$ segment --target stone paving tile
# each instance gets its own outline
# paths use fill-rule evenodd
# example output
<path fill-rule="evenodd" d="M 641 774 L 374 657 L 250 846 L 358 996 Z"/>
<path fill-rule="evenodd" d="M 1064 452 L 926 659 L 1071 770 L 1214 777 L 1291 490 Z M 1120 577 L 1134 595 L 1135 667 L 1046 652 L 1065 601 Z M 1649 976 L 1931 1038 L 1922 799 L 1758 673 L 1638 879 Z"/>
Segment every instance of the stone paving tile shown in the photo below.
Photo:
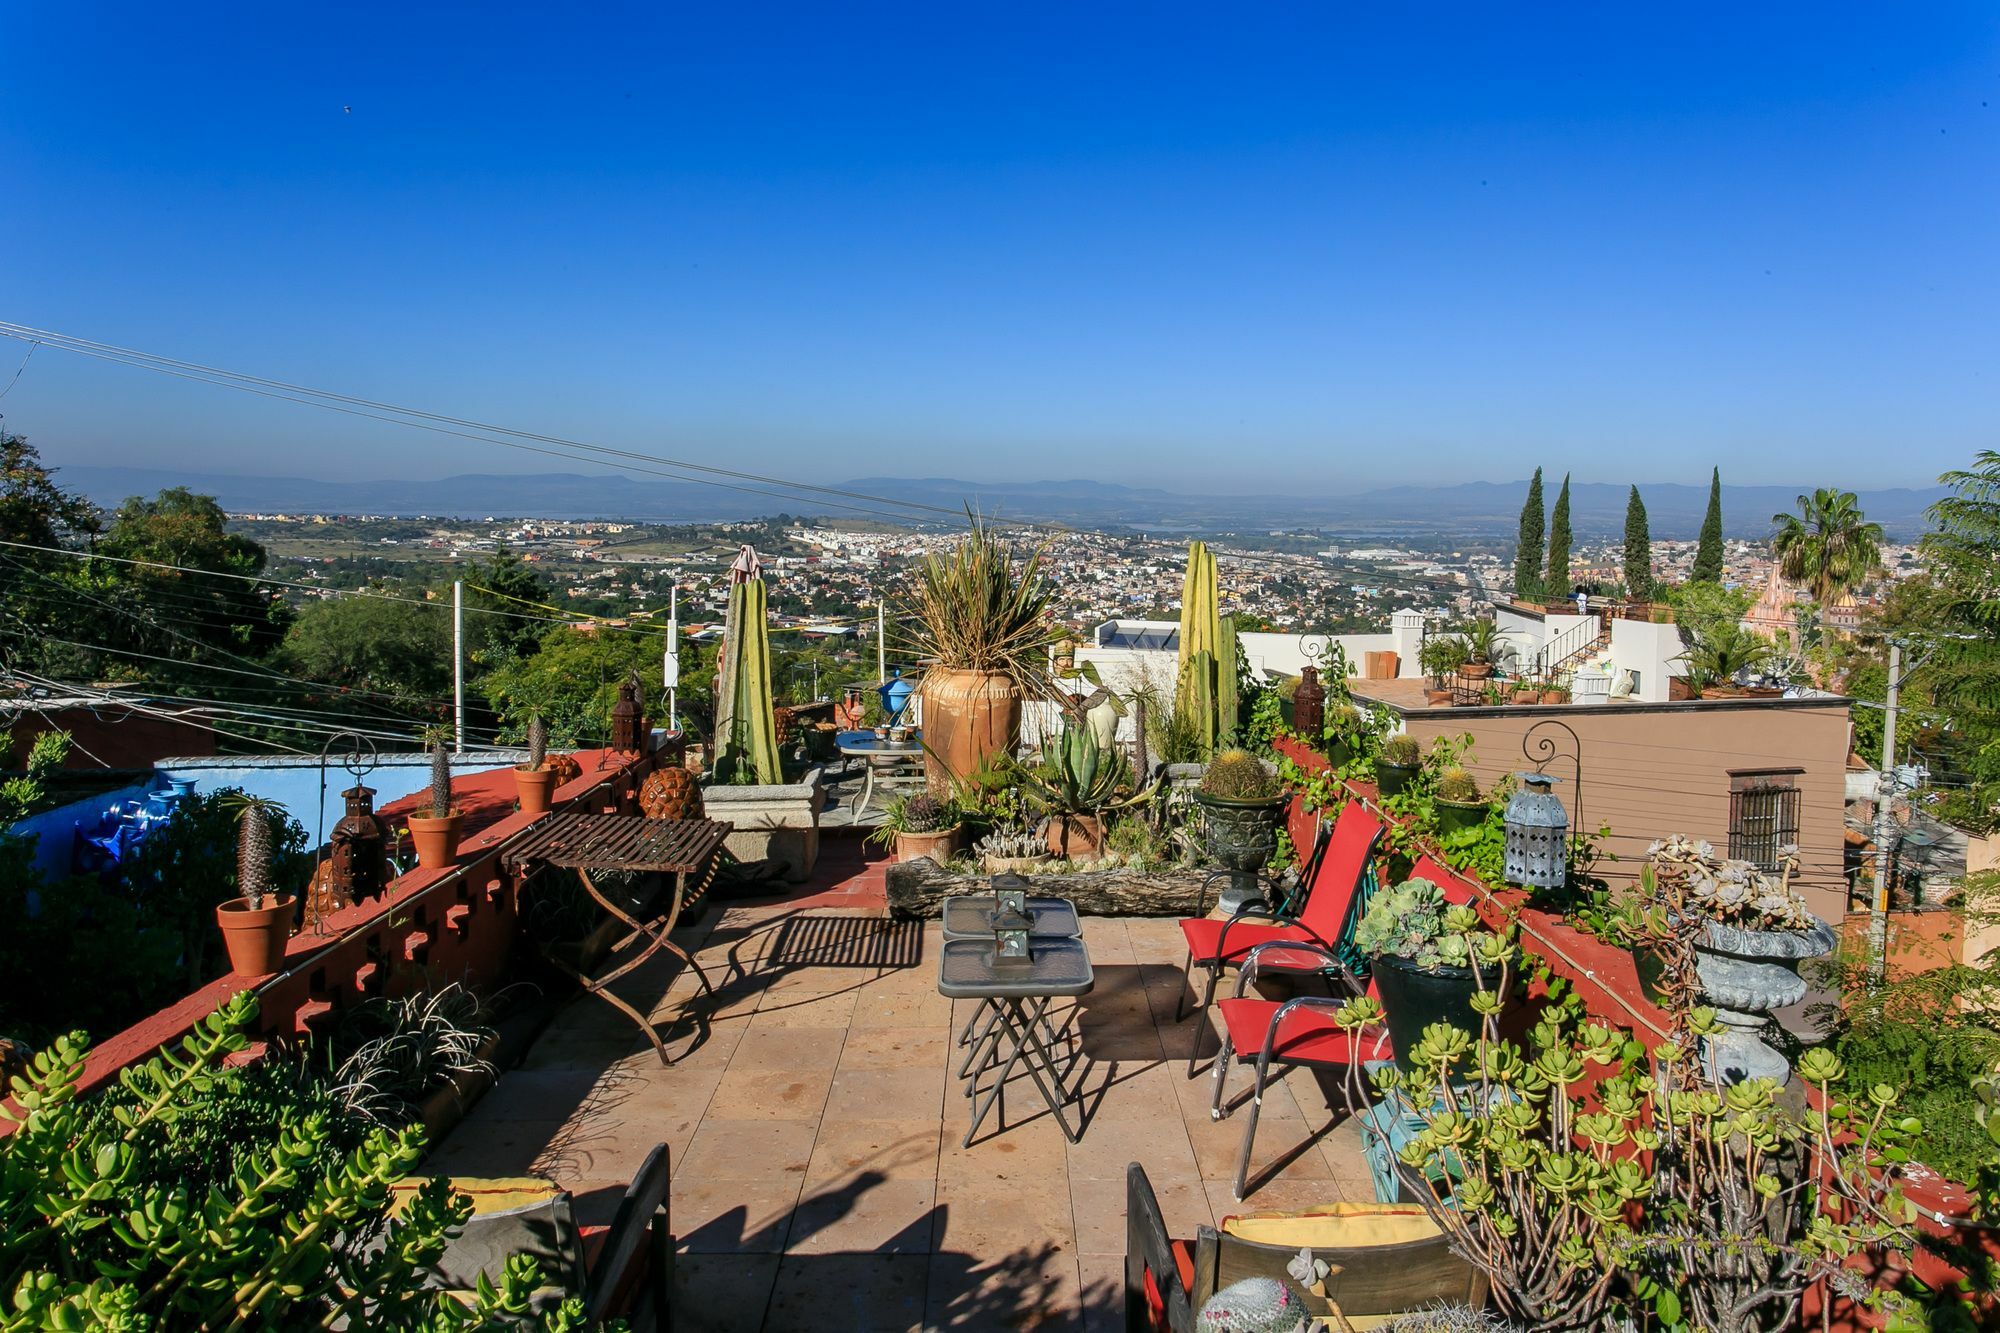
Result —
<path fill-rule="evenodd" d="M 857 1068 L 843 1064 L 834 1076 L 824 1115 L 825 1120 L 835 1122 L 853 1119 L 889 1117 L 897 1118 L 940 1117 L 946 1098 L 948 1078 L 943 1066 L 877 1069 Z"/>
<path fill-rule="evenodd" d="M 1127 1182 L 1123 1178 L 1115 1180 L 1072 1179 L 1070 1191 L 1078 1253 L 1123 1255 L 1125 1251 Z M 1148 1177 L 1171 1237 L 1193 1238 L 1196 1226 L 1213 1225 L 1214 1217 L 1204 1182 L 1194 1179 L 1158 1178 L 1149 1170 Z"/>
<path fill-rule="evenodd" d="M 1002 1330 L 1034 1330 L 1040 1333 L 1080 1333 L 1079 1269 L 1074 1256 L 1064 1251 L 1045 1255 L 1040 1248 L 1001 1253 L 970 1254 L 953 1251 L 932 1255 L 928 1264 L 925 1327 L 998 1333 Z"/>
<path fill-rule="evenodd" d="M 777 1254 L 678 1254 L 674 1261 L 674 1326 L 678 1333 L 757 1333 L 762 1328 L 781 1259 Z"/>
<path fill-rule="evenodd" d="M 865 1330 L 869 1333 L 912 1333 L 923 1328 L 930 1262 L 928 1254 L 889 1254 L 788 1255 L 780 1264 L 764 1327 L 770 1333 L 825 1333 L 829 1330 Z"/>
<path fill-rule="evenodd" d="M 876 1254 L 928 1254 L 934 1225 L 933 1214 L 937 1184 L 935 1178 L 887 1179 L 865 1170 L 848 1181 L 807 1188 L 800 1199 L 787 1252 L 791 1254 L 833 1254 L 857 1252 Z"/>
<path fill-rule="evenodd" d="M 933 1179 L 937 1177 L 941 1125 L 936 1116 L 921 1119 L 860 1119 L 837 1121 L 829 1119 L 820 1124 L 807 1175 L 808 1189 L 838 1186 L 863 1175 L 895 1179 Z"/>
<path fill-rule="evenodd" d="M 827 1098 L 834 1072 L 830 1069 L 737 1069 L 732 1066 L 723 1076 L 711 1102 L 710 1115 L 731 1119 L 797 1119 L 817 1123 Z"/>
<path fill-rule="evenodd" d="M 737 1043 L 728 1065 L 731 1070 L 760 1069 L 830 1069 L 839 1063 L 847 1029 L 841 1026 L 809 1027 L 801 1025 L 764 1026 L 754 1020 Z"/>
<path fill-rule="evenodd" d="M 689 1146 L 675 1164 L 674 1178 L 733 1179 L 745 1180 L 783 1178 L 802 1180 L 808 1170 L 818 1130 L 817 1123 L 797 1120 L 748 1119 L 729 1120 L 713 1117 L 704 1119 Z"/>
<path fill-rule="evenodd" d="M 971 1177 L 938 1184 L 931 1249 L 936 1252 L 956 1252 L 981 1257 L 1045 1247 L 1047 1253 L 1075 1253 L 1073 1208 L 1067 1183 L 1059 1173 L 1026 1177 L 1002 1182 Z"/>
<path fill-rule="evenodd" d="M 783 1254 L 799 1203 L 800 1181 L 796 1178 L 755 1181 L 735 1180 L 683 1180 L 677 1176 L 672 1185 L 671 1214 L 678 1245 L 690 1254 Z"/>

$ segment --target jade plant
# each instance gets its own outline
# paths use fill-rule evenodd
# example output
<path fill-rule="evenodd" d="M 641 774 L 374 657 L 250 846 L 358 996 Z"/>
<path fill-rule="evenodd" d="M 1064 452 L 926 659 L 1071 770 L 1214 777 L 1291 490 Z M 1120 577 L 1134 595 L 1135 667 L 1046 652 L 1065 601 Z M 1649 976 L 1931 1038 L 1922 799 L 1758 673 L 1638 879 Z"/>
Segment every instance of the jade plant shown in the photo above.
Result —
<path fill-rule="evenodd" d="M 432 1332 L 537 1327 L 548 1333 L 589 1327 L 581 1299 L 570 1297 L 539 1319 L 527 1315 L 542 1274 L 532 1258 L 510 1257 L 497 1284 L 484 1278 L 463 1303 L 423 1282 L 472 1208 L 445 1177 L 433 1177 L 391 1213 L 391 1190 L 423 1157 L 424 1130 L 371 1128 L 353 1150 L 331 1156 L 323 1150 L 332 1127 L 323 1108 L 281 1117 L 268 1134 L 239 1140 L 228 1179 L 196 1189 L 185 1178 L 153 1169 L 148 1156 L 223 1085 L 223 1066 L 245 1052 L 258 1001 L 248 992 L 233 997 L 173 1047 L 120 1072 L 120 1094 L 105 1116 L 78 1090 L 89 1048 L 81 1032 L 61 1037 L 12 1082 L 13 1105 L 0 1104 L 13 1132 L 0 1141 L 0 1290 L 8 1294 L 0 1325 L 8 1329 L 237 1329 L 341 1327 Z"/>
<path fill-rule="evenodd" d="M 1394 1096 L 1413 1118 L 1414 1132 L 1396 1150 L 1375 1137 L 1372 1150 L 1389 1153 L 1401 1182 L 1463 1257 L 1487 1274 L 1494 1304 L 1517 1328 L 1573 1330 L 1640 1325 L 1740 1333 L 1793 1327 L 1803 1291 L 1822 1280 L 1842 1295 L 1865 1297 L 1867 1283 L 1845 1265 L 1862 1251 L 1905 1247 L 1913 1240 L 1897 1186 L 1919 1123 L 1896 1113 L 1897 1091 L 1884 1085 L 1851 1102 L 1840 1095 L 1841 1061 L 1824 1047 L 1805 1053 L 1797 1068 L 1809 1092 L 1802 1100 L 1766 1078 L 1718 1084 L 1696 1053 L 1718 1024 L 1713 1011 L 1674 1004 L 1671 1035 L 1649 1047 L 1623 1032 L 1581 1020 L 1573 993 L 1546 1007 L 1524 1042 L 1500 1038 L 1504 990 L 1483 990 L 1470 1001 L 1480 1017 L 1475 1033 L 1435 1023 L 1407 1055 L 1413 1074 L 1386 1063 L 1365 1077 L 1357 1064 L 1345 1076 L 1350 1105 L 1363 1110 L 1375 1096 Z M 1384 1020 L 1379 1001 L 1360 997 L 1338 1011 L 1337 1022 L 1356 1033 Z M 1380 1135 L 1366 1118 L 1363 1135 Z"/>
<path fill-rule="evenodd" d="M 1221 751 L 1209 764 L 1202 778 L 1199 789 L 1203 795 L 1222 800 L 1245 802 L 1267 801 L 1279 796 L 1281 789 L 1277 776 L 1267 770 L 1261 761 L 1248 751 L 1238 748 Z"/>

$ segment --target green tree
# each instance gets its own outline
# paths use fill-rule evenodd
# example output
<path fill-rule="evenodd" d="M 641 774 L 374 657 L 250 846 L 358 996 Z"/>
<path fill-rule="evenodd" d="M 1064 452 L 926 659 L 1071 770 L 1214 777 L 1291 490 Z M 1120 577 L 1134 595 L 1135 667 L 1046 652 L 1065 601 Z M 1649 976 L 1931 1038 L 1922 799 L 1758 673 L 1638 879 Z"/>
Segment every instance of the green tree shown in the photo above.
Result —
<path fill-rule="evenodd" d="M 1545 596 L 1552 599 L 1568 597 L 1571 592 L 1570 564 L 1573 541 L 1571 520 L 1570 477 L 1566 472 L 1551 518 L 1547 554 L 1547 571 L 1543 586 Z"/>
<path fill-rule="evenodd" d="M 473 618 L 468 625 L 469 651 L 475 660 L 498 661 L 502 656 L 533 654 L 547 628 L 548 605 L 553 593 L 537 572 L 522 558 L 502 542 L 483 567 L 473 566 L 462 575 L 468 584 L 467 609 L 487 613 Z"/>
<path fill-rule="evenodd" d="M 18 545 L 0 547 L 0 641 L 5 643 L 14 666 L 67 679 L 90 675 L 89 657 L 51 639 L 87 640 L 76 631 L 86 628 L 67 585 L 81 574 L 77 561 L 56 553 L 97 531 L 99 511 L 85 499 L 62 489 L 27 438 L 0 431 L 0 540 Z"/>
<path fill-rule="evenodd" d="M 1808 585 L 1820 606 L 1828 606 L 1866 580 L 1879 565 L 1883 531 L 1879 524 L 1866 521 L 1854 492 L 1823 488 L 1797 498 L 1797 514 L 1774 514 L 1773 550 L 1784 577 Z"/>
<path fill-rule="evenodd" d="M 404 697 L 404 703 L 448 698 L 452 682 L 452 648 L 449 612 L 443 608 L 375 597 L 340 596 L 310 603 L 299 611 L 283 645 L 279 662 L 300 676 L 332 686 Z"/>
<path fill-rule="evenodd" d="M 227 517 L 214 498 L 177 487 L 164 490 L 151 500 L 132 496 L 118 508 L 96 549 L 103 555 L 142 564 L 120 566 L 114 609 L 121 617 L 115 637 L 93 640 L 177 660 L 212 663 L 223 656 L 263 657 L 280 643 L 290 619 L 290 607 L 271 589 L 253 580 L 265 570 L 266 553 L 259 543 L 227 530 Z"/>
<path fill-rule="evenodd" d="M 1719 471 L 1719 467 L 1712 470 L 1711 490 L 1690 575 L 1692 581 L 1721 583 L 1724 567 L 1724 546 Z"/>
<path fill-rule="evenodd" d="M 646 685 L 648 714 L 663 724 L 666 712 L 660 682 L 666 642 L 663 634 L 558 625 L 545 630 L 534 654 L 509 658 L 482 676 L 478 682 L 500 718 L 503 736 L 516 740 L 524 735 L 528 719 L 539 712 L 557 744 L 602 744 L 609 736 L 610 715 L 619 684 L 634 670 Z M 701 656 L 690 644 L 682 651 L 681 711 L 692 715 L 698 706 L 711 706 L 706 686 L 712 682 L 712 659 L 705 673 L 698 664 Z"/>
<path fill-rule="evenodd" d="M 1651 598 L 1654 586 L 1652 570 L 1648 517 L 1637 487 L 1632 485 L 1625 519 L 1623 567 L 1627 595 L 1632 599 L 1643 601 Z"/>
<path fill-rule="evenodd" d="M 1541 596 L 1545 513 L 1544 507 L 1542 470 L 1538 467 L 1534 472 L 1520 515 L 1515 566 L 1515 595 L 1522 600 L 1535 600 Z"/>
<path fill-rule="evenodd" d="M 37 450 L 23 437 L 0 430 L 0 540 L 32 546 L 63 547 L 79 537 L 88 537 L 98 529 L 97 508 L 80 495 L 63 490 L 54 480 L 54 473 L 42 464 Z"/>
<path fill-rule="evenodd" d="M 2000 818 L 2000 666 L 2000 451 L 1982 450 L 1972 468 L 1945 473 L 1939 481 L 1954 491 L 1931 508 L 1932 530 L 1919 543 L 1927 576 L 1911 594 L 1922 598 L 1910 629 L 1929 651 L 1924 669 L 1930 701 L 1939 714 L 1941 738 L 1968 785 L 1953 795 L 1952 810 L 1967 825 L 1991 829 Z"/>

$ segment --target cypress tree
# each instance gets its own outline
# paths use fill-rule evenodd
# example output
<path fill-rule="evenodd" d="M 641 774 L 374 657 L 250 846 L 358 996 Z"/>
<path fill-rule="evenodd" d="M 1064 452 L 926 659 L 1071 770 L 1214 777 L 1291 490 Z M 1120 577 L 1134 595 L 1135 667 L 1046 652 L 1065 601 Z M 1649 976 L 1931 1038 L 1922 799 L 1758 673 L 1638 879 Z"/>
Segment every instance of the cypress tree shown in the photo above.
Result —
<path fill-rule="evenodd" d="M 1698 548 L 1689 575 L 1692 580 L 1719 583 L 1722 579 L 1724 555 L 1719 472 L 1719 467 L 1713 470 L 1708 506 L 1700 533 Z"/>
<path fill-rule="evenodd" d="M 1627 594 L 1630 599 L 1643 601 L 1652 598 L 1653 586 L 1648 518 L 1638 490 L 1635 484 L 1631 488 L 1625 522 L 1623 567 Z"/>
<path fill-rule="evenodd" d="M 1551 516 L 1547 552 L 1547 574 L 1543 584 L 1545 594 L 1549 599 L 1566 598 L 1571 594 L 1570 563 L 1573 536 L 1570 517 L 1570 476 L 1566 474 Z"/>
<path fill-rule="evenodd" d="M 1544 508 L 1542 471 L 1539 467 L 1535 470 L 1520 516 L 1515 567 L 1515 595 L 1522 600 L 1537 600 L 1541 594 L 1545 513 Z"/>

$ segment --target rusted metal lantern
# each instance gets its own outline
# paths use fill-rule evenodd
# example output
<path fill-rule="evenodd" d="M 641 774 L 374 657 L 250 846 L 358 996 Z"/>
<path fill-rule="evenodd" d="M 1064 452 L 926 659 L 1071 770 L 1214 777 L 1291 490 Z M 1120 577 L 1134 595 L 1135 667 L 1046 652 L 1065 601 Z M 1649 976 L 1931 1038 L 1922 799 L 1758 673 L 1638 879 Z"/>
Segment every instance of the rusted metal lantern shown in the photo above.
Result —
<path fill-rule="evenodd" d="M 1308 664 L 1302 668 L 1300 681 L 1294 692 L 1292 730 L 1304 736 L 1317 738 L 1323 726 L 1326 692 L 1319 679 L 1317 667 Z"/>
<path fill-rule="evenodd" d="M 1505 811 L 1504 874 L 1509 883 L 1535 888 L 1560 889 L 1566 885 L 1568 872 L 1568 815 L 1560 799 L 1553 794 L 1553 784 L 1560 779 L 1537 771 L 1519 772 L 1520 785 L 1510 798 Z"/>
<path fill-rule="evenodd" d="M 620 684 L 617 699 L 611 711 L 611 748 L 616 751 L 638 753 L 643 752 L 645 735 L 645 720 L 639 687 L 629 680 Z"/>
<path fill-rule="evenodd" d="M 360 784 L 342 792 L 346 812 L 329 833 L 329 875 L 331 887 L 351 903 L 381 895 L 388 882 L 388 831 L 373 807 L 374 790 Z"/>

